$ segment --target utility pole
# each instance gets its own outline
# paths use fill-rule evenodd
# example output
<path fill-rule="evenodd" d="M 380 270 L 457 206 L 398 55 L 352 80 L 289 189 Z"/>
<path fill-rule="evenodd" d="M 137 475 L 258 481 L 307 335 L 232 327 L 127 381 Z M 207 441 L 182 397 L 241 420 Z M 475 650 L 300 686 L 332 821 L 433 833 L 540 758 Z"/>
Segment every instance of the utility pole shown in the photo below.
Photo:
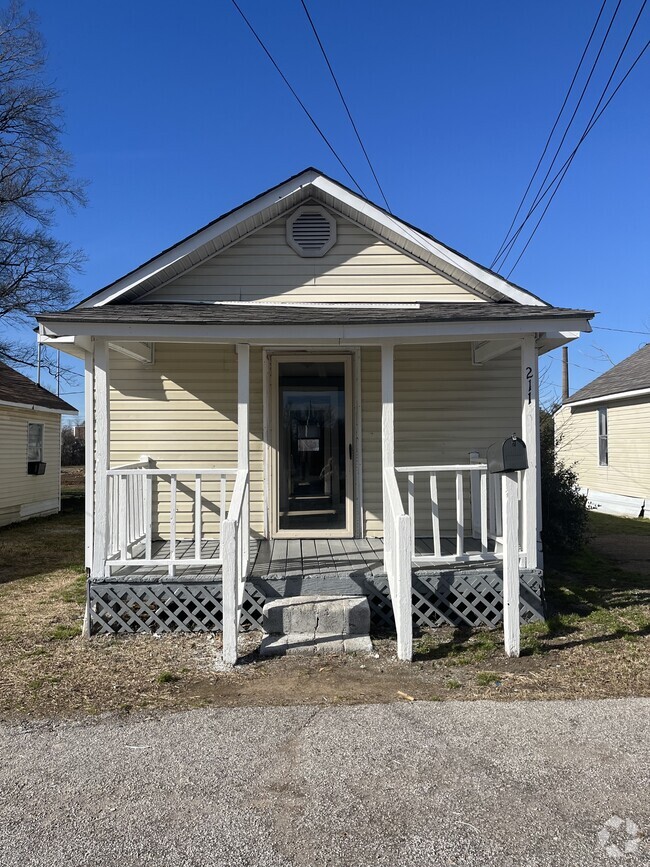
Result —
<path fill-rule="evenodd" d="M 564 346 L 562 349 L 562 401 L 563 403 L 567 401 L 569 397 L 569 372 L 568 351 L 568 347 Z"/>

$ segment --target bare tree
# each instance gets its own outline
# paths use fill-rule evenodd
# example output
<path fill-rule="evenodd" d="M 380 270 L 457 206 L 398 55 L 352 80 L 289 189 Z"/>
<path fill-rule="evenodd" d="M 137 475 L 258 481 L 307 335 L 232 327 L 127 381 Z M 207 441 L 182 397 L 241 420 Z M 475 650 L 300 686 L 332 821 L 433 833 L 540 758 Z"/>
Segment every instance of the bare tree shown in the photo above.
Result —
<path fill-rule="evenodd" d="M 33 13 L 24 11 L 21 0 L 13 0 L 0 15 L 0 325 L 4 326 L 5 337 L 0 336 L 0 358 L 20 364 L 34 364 L 34 358 L 30 347 L 23 346 L 7 326 L 29 322 L 37 312 L 65 307 L 71 299 L 70 273 L 80 268 L 82 254 L 51 234 L 55 208 L 62 206 L 72 209 L 85 203 L 84 184 L 71 176 L 71 158 L 61 145 L 62 116 L 58 91 L 46 78 L 44 45 Z"/>

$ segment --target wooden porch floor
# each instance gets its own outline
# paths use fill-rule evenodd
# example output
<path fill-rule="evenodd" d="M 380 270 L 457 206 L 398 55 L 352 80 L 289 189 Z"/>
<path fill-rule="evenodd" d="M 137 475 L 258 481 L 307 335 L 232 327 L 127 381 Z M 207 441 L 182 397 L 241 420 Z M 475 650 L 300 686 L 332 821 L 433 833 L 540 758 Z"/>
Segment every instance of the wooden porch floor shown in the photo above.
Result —
<path fill-rule="evenodd" d="M 383 539 L 313 539 L 291 540 L 282 539 L 255 541 L 251 543 L 251 569 L 248 577 L 254 579 L 277 578 L 298 578 L 308 576 L 331 576 L 361 577 L 384 574 L 383 557 Z M 183 560 L 195 557 L 194 541 L 178 541 L 176 548 L 177 563 L 173 580 L 212 580 L 221 576 L 221 565 L 208 561 L 203 565 L 183 565 Z M 135 559 L 133 565 L 123 566 L 112 571 L 112 579 L 134 580 L 163 578 L 168 577 L 167 563 L 156 566 L 138 566 Z M 416 555 L 433 555 L 432 538 L 417 537 L 415 547 Z M 153 545 L 152 556 L 163 560 L 169 556 L 170 548 L 168 541 L 158 541 Z M 206 540 L 202 545 L 202 559 L 215 558 L 218 554 L 219 542 Z M 441 544 L 443 555 L 453 555 L 455 551 L 455 539 L 443 538 Z M 465 538 L 466 553 L 480 553 L 480 540 Z M 437 566 L 425 565 L 414 569 L 449 568 L 455 564 Z"/>

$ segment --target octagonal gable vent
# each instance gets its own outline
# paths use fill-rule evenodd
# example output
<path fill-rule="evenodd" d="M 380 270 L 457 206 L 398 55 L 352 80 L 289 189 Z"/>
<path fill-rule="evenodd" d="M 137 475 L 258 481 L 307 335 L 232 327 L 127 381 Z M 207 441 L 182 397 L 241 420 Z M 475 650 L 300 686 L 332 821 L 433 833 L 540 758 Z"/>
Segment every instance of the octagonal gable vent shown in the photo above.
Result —
<path fill-rule="evenodd" d="M 333 216 L 323 208 L 311 206 L 299 208 L 287 221 L 287 243 L 300 255 L 306 257 L 318 257 L 324 255 L 336 243 L 336 222 Z"/>

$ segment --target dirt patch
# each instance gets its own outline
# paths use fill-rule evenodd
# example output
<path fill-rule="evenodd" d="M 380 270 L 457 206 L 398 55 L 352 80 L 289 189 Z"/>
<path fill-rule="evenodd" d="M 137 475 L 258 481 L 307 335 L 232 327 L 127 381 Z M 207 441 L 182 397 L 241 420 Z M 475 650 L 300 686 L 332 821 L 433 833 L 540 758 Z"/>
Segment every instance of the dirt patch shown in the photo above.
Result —
<path fill-rule="evenodd" d="M 650 536 L 642 536 L 609 534 L 596 536 L 590 542 L 593 550 L 614 562 L 618 566 L 625 571 L 650 576 Z"/>
<path fill-rule="evenodd" d="M 74 466 L 70 467 L 61 467 L 61 483 L 62 491 L 79 490 L 83 490 L 85 481 L 85 470 L 84 466 Z"/>
<path fill-rule="evenodd" d="M 522 657 L 506 659 L 499 630 L 442 628 L 417 635 L 413 664 L 398 662 L 394 637 L 374 636 L 374 654 L 259 659 L 259 632 L 240 636 L 241 663 L 231 672 L 220 668 L 221 636 L 96 637 L 87 642 L 80 637 L 85 595 L 83 560 L 83 511 L 73 511 L 57 516 L 0 529 L 0 695 L 0 719 L 14 720 L 32 717 L 74 717 L 107 712 L 127 712 L 143 709 L 173 710 L 202 706 L 241 706 L 383 702 L 419 700 L 516 700 L 650 696 L 650 595 L 647 578 L 611 563 L 592 548 L 547 573 L 549 620 L 522 629 Z"/>

